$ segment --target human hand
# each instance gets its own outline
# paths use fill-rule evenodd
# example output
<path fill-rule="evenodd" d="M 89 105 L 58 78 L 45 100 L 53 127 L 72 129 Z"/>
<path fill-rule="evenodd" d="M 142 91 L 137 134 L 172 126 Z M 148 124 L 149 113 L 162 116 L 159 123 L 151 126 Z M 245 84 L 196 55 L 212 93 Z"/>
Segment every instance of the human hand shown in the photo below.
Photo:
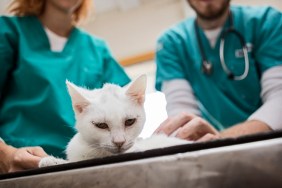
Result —
<path fill-rule="evenodd" d="M 176 116 L 167 118 L 156 130 L 154 133 L 156 134 L 163 133 L 169 136 L 170 135 L 176 134 L 175 136 L 179 138 L 188 140 L 201 142 L 210 140 L 219 139 L 220 137 L 219 132 L 214 128 L 205 120 L 195 115 L 186 113 L 182 113 Z"/>
<path fill-rule="evenodd" d="M 6 144 L 1 143 L 1 156 L 4 156 L 2 157 L 1 157 L 0 161 L 4 167 L 0 170 L 5 173 L 9 172 L 13 172 L 25 170 L 29 169 L 38 168 L 39 161 L 40 161 L 42 157 L 44 157 L 48 156 L 45 152 L 41 147 L 28 147 L 20 148 L 18 149 L 10 146 L 4 145 Z"/>

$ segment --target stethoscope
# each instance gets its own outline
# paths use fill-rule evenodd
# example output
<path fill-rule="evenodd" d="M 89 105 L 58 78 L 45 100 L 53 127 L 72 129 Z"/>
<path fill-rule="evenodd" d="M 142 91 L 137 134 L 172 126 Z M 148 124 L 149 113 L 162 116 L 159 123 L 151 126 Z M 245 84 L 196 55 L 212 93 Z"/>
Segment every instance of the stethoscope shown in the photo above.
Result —
<path fill-rule="evenodd" d="M 231 12 L 229 12 L 229 17 L 228 17 L 230 25 L 228 28 L 223 31 L 221 36 L 220 39 L 220 54 L 219 52 L 221 65 L 224 71 L 227 75 L 229 79 L 233 80 L 237 80 L 237 81 L 245 79 L 247 77 L 249 70 L 249 65 L 248 50 L 247 45 L 243 36 L 234 28 L 234 24 L 233 19 Z M 225 40 L 225 39 L 229 34 L 233 34 L 233 35 L 237 36 L 241 44 L 244 56 L 245 67 L 244 72 L 240 75 L 235 75 L 227 66 L 225 62 L 224 54 Z M 202 44 L 200 40 L 199 31 L 199 27 L 196 20 L 195 21 L 195 29 L 197 40 L 199 47 L 202 59 L 202 63 L 201 68 L 202 68 L 202 72 L 207 75 L 211 75 L 212 73 L 213 66 L 211 62 L 207 60 L 207 58 L 204 52 Z"/>

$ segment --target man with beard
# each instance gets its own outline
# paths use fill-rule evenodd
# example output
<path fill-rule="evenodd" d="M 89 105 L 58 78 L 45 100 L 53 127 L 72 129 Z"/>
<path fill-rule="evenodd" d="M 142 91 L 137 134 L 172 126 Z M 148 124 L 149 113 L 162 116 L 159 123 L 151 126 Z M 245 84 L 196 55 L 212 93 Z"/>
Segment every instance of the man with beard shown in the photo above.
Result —
<path fill-rule="evenodd" d="M 196 13 L 196 18 L 190 18 L 169 29 L 159 38 L 156 56 L 157 67 L 156 82 L 156 89 L 164 92 L 167 102 L 168 119 L 162 123 L 155 133 L 163 133 L 184 139 L 198 141 L 205 141 L 213 139 L 228 137 L 235 137 L 243 135 L 280 129 L 282 128 L 282 45 L 282 13 L 270 7 L 253 7 L 231 6 L 229 0 L 187 0 Z"/>

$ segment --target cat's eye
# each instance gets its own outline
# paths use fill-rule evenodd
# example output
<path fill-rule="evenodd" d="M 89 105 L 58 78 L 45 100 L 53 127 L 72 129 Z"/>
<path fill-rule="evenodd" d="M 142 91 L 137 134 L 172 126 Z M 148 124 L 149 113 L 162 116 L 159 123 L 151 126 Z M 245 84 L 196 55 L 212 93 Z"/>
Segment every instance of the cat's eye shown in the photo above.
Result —
<path fill-rule="evenodd" d="M 125 126 L 130 127 L 128 126 L 132 126 L 136 121 L 136 118 L 131 118 L 133 119 L 127 119 L 125 122 Z"/>
<path fill-rule="evenodd" d="M 96 123 L 92 121 L 92 124 L 101 129 L 108 129 L 109 128 L 107 123 Z"/>

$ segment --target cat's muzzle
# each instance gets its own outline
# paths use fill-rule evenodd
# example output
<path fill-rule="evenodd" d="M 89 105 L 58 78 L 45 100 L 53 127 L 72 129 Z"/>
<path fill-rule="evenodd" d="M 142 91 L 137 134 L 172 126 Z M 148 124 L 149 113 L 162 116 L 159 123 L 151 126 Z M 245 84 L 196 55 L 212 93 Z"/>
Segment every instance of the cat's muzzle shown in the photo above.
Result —
<path fill-rule="evenodd" d="M 109 147 L 105 148 L 105 149 L 114 154 L 124 153 L 126 151 L 132 147 L 134 143 L 129 143 L 131 144 L 124 145 L 121 147 L 116 147 L 118 146 L 113 147 Z"/>

